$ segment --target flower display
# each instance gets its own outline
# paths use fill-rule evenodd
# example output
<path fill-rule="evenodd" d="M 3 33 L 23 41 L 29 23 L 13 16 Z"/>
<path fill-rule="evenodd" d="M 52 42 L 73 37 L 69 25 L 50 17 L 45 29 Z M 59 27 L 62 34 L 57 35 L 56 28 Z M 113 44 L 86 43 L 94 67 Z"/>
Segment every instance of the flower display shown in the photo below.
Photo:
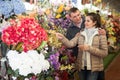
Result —
<path fill-rule="evenodd" d="M 36 75 L 42 72 L 43 71 L 47 71 L 48 68 L 49 70 L 50 64 L 47 59 L 45 59 L 44 55 L 42 53 L 40 54 L 35 50 L 29 50 L 28 52 L 24 52 L 24 51 L 21 53 L 18 52 L 14 50 L 10 50 L 7 54 L 8 62 L 9 60 L 9 65 L 12 69 L 12 70 L 16 71 L 19 70 L 19 73 L 17 73 L 23 76 L 26 76 L 31 73 L 34 73 L 32 74 Z"/>
<path fill-rule="evenodd" d="M 16 14 L 24 13 L 26 10 L 24 5 L 22 1 L 20 0 L 0 0 L 0 9 L 1 15 L 2 13 L 5 17 L 6 18 L 10 17 L 11 15 L 15 13 Z"/>
<path fill-rule="evenodd" d="M 25 14 L 30 16 L 16 15 L 16 19 L 11 19 L 11 17 L 8 21 L 8 24 L 3 26 L 4 28 L 0 31 L 2 31 L 2 35 L 1 38 L 4 43 L 8 45 L 9 49 L 9 50 L 6 56 L 8 64 L 8 67 L 7 74 L 11 76 L 13 80 L 73 80 L 73 75 L 75 71 L 75 62 L 76 58 L 71 54 L 72 52 L 65 47 L 59 40 L 56 36 L 56 32 L 62 33 L 64 36 L 66 33 L 67 28 L 71 25 L 71 21 L 68 14 L 67 15 L 68 11 L 72 6 L 72 5 L 71 1 L 67 0 L 38 0 L 37 4 L 36 2 L 37 9 Z M 112 21 L 106 20 L 109 23 L 106 23 L 105 28 L 107 32 L 108 36 L 108 41 L 109 45 L 115 45 L 120 42 L 120 37 L 118 36 L 120 33 L 118 26 L 119 26 L 117 23 Z M 5 0 L 5 1 L 2 0 L 0 3 L 5 3 L 1 5 L 0 10 L 7 17 L 11 16 L 11 14 L 7 14 L 13 9 L 15 14 L 18 14 L 24 12 L 25 10 L 20 0 L 10 0 L 12 1 L 10 2 L 14 2 L 13 7 L 8 4 L 9 1 Z M 83 10 L 87 13 L 89 8 Z M 72 0 L 73 3 L 76 4 L 76 0 Z M 98 3 L 101 0 L 97 0 Z M 19 2 L 19 1 L 20 1 L 20 5 Z M 21 7 L 20 9 L 18 8 Z"/>
<path fill-rule="evenodd" d="M 30 79 L 31 78 L 32 80 L 34 75 L 36 77 L 36 80 L 39 79 L 41 79 L 41 77 L 38 77 L 42 75 L 42 76 L 47 74 L 47 70 L 49 70 L 51 65 L 49 61 L 48 60 L 45 55 L 49 52 L 46 51 L 48 50 L 47 45 L 48 36 L 47 32 L 38 22 L 35 18 L 30 18 L 26 16 L 26 17 L 19 19 L 10 19 L 9 21 L 9 25 L 2 30 L 2 33 L 1 38 L 3 42 L 7 44 L 10 49 L 7 54 L 6 57 L 7 58 L 9 67 L 8 68 L 8 74 L 9 74 L 13 77 L 11 78 L 16 78 L 18 80 Z M 49 56 L 48 57 L 49 59 Z"/>
<path fill-rule="evenodd" d="M 32 50 L 37 48 L 41 45 L 42 41 L 46 41 L 47 39 L 47 34 L 45 30 L 39 25 L 41 24 L 39 24 L 34 20 L 36 19 L 28 18 L 24 18 L 20 20 L 11 20 L 10 23 L 12 25 L 8 26 L 4 31 L 3 29 L 2 36 L 2 41 L 6 43 L 7 45 L 11 45 L 15 46 L 19 44 L 19 43 L 22 44 L 22 49 L 25 51 Z"/>
<path fill-rule="evenodd" d="M 50 47 L 48 48 L 52 48 L 51 49 L 50 53 L 54 53 L 50 55 L 48 60 L 49 60 L 50 63 L 54 69 L 54 71 L 52 73 L 54 74 L 55 78 L 54 80 L 69 80 L 69 76 L 71 76 L 72 71 L 73 73 L 72 69 L 74 69 L 74 63 L 71 61 L 73 61 L 72 57 L 70 60 L 69 58 L 71 57 L 67 57 L 70 55 L 69 52 L 66 51 L 66 54 L 61 56 L 62 53 L 63 55 L 64 51 L 65 50 L 61 49 L 61 48 L 63 44 L 59 41 L 55 34 L 57 32 L 59 32 L 63 34 L 67 34 L 66 33 L 67 28 L 71 25 L 71 22 L 67 14 L 67 11 L 71 8 L 69 7 L 68 7 L 63 4 L 59 4 L 59 5 L 55 3 L 55 5 L 50 6 L 48 10 L 47 8 L 44 13 L 44 10 L 43 12 L 41 8 L 41 10 L 38 10 L 42 12 L 39 12 L 37 18 L 38 16 L 38 20 L 41 25 L 44 26 L 45 30 L 46 29 L 48 33 L 48 44 Z M 45 14 L 40 14 L 43 13 Z"/>
<path fill-rule="evenodd" d="M 53 66 L 55 70 L 59 70 L 60 65 L 59 60 L 59 52 L 51 55 L 50 54 L 50 58 L 48 59 Z"/>
<path fill-rule="evenodd" d="M 60 19 L 55 18 L 51 18 L 51 20 L 50 21 L 54 23 L 56 26 L 60 26 L 61 28 L 66 29 L 71 25 L 71 23 L 70 19 L 66 18 L 58 18 Z"/>
<path fill-rule="evenodd" d="M 112 15 L 108 15 L 108 19 L 105 24 L 105 28 L 107 32 L 108 41 L 109 51 L 110 52 L 115 52 L 119 51 L 120 47 L 120 43 L 119 45 L 120 41 L 120 37 L 118 36 L 120 33 L 120 28 L 119 30 L 120 25 L 118 21 L 118 20 L 115 19 Z"/>
<path fill-rule="evenodd" d="M 64 9 L 67 7 L 65 5 L 61 4 L 59 6 L 57 5 L 58 6 L 53 5 L 48 8 L 50 9 L 43 8 L 46 10 L 44 10 L 40 8 L 38 12 L 37 18 L 39 23 L 47 30 L 49 38 L 48 36 L 48 43 L 49 45 L 57 48 L 61 47 L 61 45 L 62 43 L 57 39 L 55 33 L 57 32 L 61 32 L 59 33 L 65 34 L 66 31 L 69 26 L 70 26 L 71 22 L 69 18 L 67 17 L 66 16 L 67 13 L 66 13 L 68 9 Z"/>

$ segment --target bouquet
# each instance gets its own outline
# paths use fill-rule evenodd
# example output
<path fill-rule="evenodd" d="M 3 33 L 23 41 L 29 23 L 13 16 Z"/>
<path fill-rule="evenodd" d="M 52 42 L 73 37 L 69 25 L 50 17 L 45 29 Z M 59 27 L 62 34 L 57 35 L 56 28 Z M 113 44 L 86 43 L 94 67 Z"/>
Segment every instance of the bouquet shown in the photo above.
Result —
<path fill-rule="evenodd" d="M 9 24 L 10 23 L 2 32 L 2 36 L 1 37 L 2 41 L 8 45 L 10 49 L 6 55 L 8 63 L 8 69 L 7 71 L 10 76 L 11 74 L 12 79 L 15 80 L 37 80 L 37 79 L 41 80 L 43 75 L 46 74 L 47 74 L 47 70 L 50 69 L 50 64 L 48 60 L 45 56 L 44 54 L 47 53 L 47 40 L 48 38 L 46 30 L 33 18 L 32 18 L 24 17 L 26 18 L 18 19 L 14 19 L 9 20 Z"/>
<path fill-rule="evenodd" d="M 10 68 L 8 68 L 8 74 L 11 74 L 12 78 L 16 80 L 16 79 L 19 80 L 29 79 L 33 79 L 33 77 L 34 75 L 37 79 L 38 77 L 38 76 L 41 72 L 46 71 L 49 69 L 50 65 L 50 64 L 46 58 L 45 60 L 45 56 L 41 53 L 40 55 L 36 50 L 30 50 L 26 52 L 22 52 L 20 53 L 15 50 L 10 50 L 7 54 L 7 60 L 8 58 Z M 34 79 L 36 80 L 35 77 Z"/>
<path fill-rule="evenodd" d="M 12 45 L 14 49 L 15 47 L 17 50 L 17 46 L 21 47 L 18 49 L 22 49 L 19 51 L 23 51 L 21 50 L 25 51 L 37 49 L 41 44 L 42 42 L 47 41 L 47 34 L 45 30 L 39 25 L 41 24 L 39 24 L 34 20 L 36 19 L 30 18 L 23 18 L 20 20 L 15 19 L 17 20 L 10 20 L 10 24 L 7 28 L 3 30 L 2 35 L 2 41 L 8 45 L 8 46 Z M 20 44 L 22 45 L 19 45 Z"/>

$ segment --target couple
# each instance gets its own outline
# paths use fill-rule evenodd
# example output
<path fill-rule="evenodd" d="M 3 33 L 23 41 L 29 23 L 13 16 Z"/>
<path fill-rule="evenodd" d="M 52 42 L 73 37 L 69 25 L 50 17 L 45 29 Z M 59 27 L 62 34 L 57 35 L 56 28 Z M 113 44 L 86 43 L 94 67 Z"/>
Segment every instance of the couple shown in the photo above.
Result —
<path fill-rule="evenodd" d="M 107 56 L 108 52 L 108 48 L 106 35 L 102 34 L 101 34 L 99 29 L 101 25 L 100 15 L 95 13 L 88 13 L 85 18 L 85 23 L 84 21 L 85 28 L 82 28 L 78 30 L 79 32 L 74 36 L 73 34 L 73 38 L 70 40 L 69 40 L 63 35 L 59 33 L 56 33 L 57 38 L 66 46 L 69 48 L 76 47 L 74 46 L 78 45 L 77 48 L 78 46 L 78 51 L 76 63 L 76 68 L 79 72 L 80 76 L 80 80 L 97 80 L 99 73 L 100 72 L 104 70 L 103 59 L 103 58 Z M 76 8 L 71 8 L 73 9 L 73 13 L 71 13 L 70 18 L 70 19 L 74 20 L 73 25 L 74 25 L 78 26 L 83 25 L 79 23 L 84 19 L 81 19 L 81 16 L 79 10 Z"/>

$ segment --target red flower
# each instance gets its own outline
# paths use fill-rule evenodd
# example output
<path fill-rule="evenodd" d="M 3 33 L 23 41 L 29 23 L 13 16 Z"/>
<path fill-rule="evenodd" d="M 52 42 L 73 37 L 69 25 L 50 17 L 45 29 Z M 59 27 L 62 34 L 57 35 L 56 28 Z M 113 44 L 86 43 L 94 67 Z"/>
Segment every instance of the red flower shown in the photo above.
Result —
<path fill-rule="evenodd" d="M 68 75 L 68 73 L 65 69 L 61 74 L 61 75 L 60 79 L 63 80 L 69 80 Z"/>
<path fill-rule="evenodd" d="M 18 45 L 16 44 L 21 43 L 23 44 L 22 47 L 24 51 L 29 51 L 27 50 L 35 49 L 40 46 L 42 41 L 46 41 L 47 39 L 47 34 L 45 30 L 43 29 L 39 23 L 36 23 L 38 22 L 34 20 L 36 19 L 29 18 L 25 18 L 23 19 L 22 19 L 18 21 L 13 21 L 15 20 L 11 21 L 13 20 L 10 21 L 11 25 L 12 26 L 8 26 L 8 28 L 3 31 L 2 34 L 2 41 L 6 43 L 8 45 Z"/>

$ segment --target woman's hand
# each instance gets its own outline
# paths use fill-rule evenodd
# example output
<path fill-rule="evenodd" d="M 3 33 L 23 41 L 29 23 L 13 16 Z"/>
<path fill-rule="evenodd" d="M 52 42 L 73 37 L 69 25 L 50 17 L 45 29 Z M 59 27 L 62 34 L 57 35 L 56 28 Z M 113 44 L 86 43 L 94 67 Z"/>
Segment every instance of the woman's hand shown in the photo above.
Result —
<path fill-rule="evenodd" d="M 84 45 L 80 45 L 78 46 L 82 51 L 86 51 L 89 50 L 89 45 L 85 44 Z"/>
<path fill-rule="evenodd" d="M 61 40 L 62 38 L 63 40 L 64 35 L 60 33 L 56 33 L 56 37 Z"/>

